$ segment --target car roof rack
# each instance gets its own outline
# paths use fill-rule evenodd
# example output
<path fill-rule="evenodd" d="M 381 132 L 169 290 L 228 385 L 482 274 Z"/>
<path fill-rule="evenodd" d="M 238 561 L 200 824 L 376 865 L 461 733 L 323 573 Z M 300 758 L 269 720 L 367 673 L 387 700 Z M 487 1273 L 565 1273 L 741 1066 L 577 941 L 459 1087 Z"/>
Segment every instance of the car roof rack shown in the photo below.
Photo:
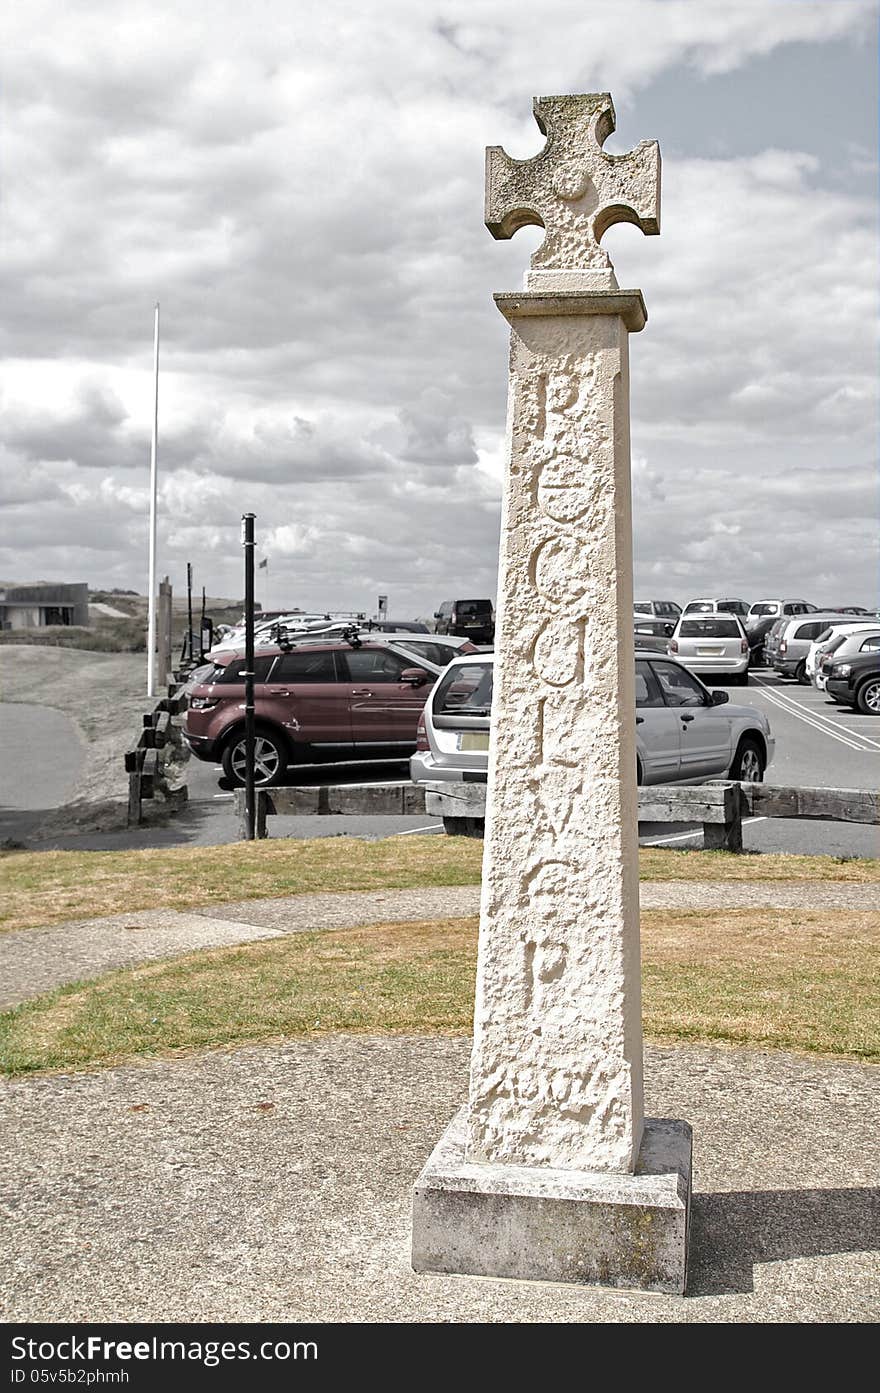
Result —
<path fill-rule="evenodd" d="M 358 625 L 349 621 L 338 621 L 325 626 L 306 629 L 293 629 L 286 625 L 278 623 L 269 626 L 268 633 L 282 651 L 289 651 L 295 646 L 317 640 L 337 638 L 349 643 L 350 647 L 357 648 L 362 646 Z"/>

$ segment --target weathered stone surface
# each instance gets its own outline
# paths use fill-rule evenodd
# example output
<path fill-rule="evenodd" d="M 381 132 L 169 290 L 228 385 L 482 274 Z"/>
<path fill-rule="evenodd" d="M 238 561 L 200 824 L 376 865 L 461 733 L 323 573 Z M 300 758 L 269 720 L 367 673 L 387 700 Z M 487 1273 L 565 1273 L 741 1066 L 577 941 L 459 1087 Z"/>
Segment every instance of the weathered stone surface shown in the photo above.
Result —
<path fill-rule="evenodd" d="M 416 1183 L 413 1201 L 413 1268 L 421 1272 L 454 1272 L 485 1276 L 583 1283 L 683 1293 L 686 1285 L 692 1149 L 691 1130 L 686 1123 L 664 1119 L 647 1119 L 635 1173 L 575 1172 L 546 1167 L 469 1164 L 465 1154 L 466 1119 L 463 1111 L 452 1121 Z"/>
<path fill-rule="evenodd" d="M 469 1159 L 576 1170 L 631 1170 L 639 1150 L 642 1120 L 642 1082 L 634 719 L 627 330 L 620 313 L 593 313 L 597 295 L 586 296 L 581 313 L 556 314 L 553 299 L 525 294 L 503 300 L 511 324 L 510 463 L 503 508 L 492 733 L 468 1148 Z"/>
<path fill-rule="evenodd" d="M 543 226 L 547 233 L 532 257 L 533 274 L 553 275 L 553 289 L 578 288 L 584 284 L 575 272 L 603 273 L 597 283 L 614 285 L 610 259 L 598 243 L 608 227 L 619 221 L 633 222 L 647 234 L 659 234 L 660 154 L 657 141 L 643 141 L 630 153 L 613 157 L 600 148 L 617 123 L 610 93 L 535 98 L 533 108 L 536 121 L 546 140 L 545 148 L 533 159 L 514 161 L 498 146 L 486 151 L 486 224 L 495 238 L 509 238 L 524 224 Z"/>

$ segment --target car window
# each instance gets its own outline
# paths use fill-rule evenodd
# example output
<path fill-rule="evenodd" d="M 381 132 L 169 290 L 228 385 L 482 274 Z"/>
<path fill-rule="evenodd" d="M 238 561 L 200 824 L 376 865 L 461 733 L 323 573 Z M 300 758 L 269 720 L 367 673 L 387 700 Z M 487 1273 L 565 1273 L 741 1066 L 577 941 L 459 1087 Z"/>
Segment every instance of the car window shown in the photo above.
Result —
<path fill-rule="evenodd" d="M 241 657 L 233 660 L 226 666 L 222 676 L 217 676 L 215 681 L 225 683 L 244 683 L 242 675 L 245 668 L 245 659 Z M 276 656 L 275 654 L 256 657 L 254 661 L 254 679 L 257 683 L 267 681 Z"/>
<path fill-rule="evenodd" d="M 403 647 L 412 652 L 415 658 L 422 658 L 440 667 L 446 666 L 460 651 L 455 645 L 445 645 L 441 641 L 412 639 L 402 636 L 395 640 L 399 647 Z"/>
<path fill-rule="evenodd" d="M 651 665 L 659 681 L 666 704 L 670 706 L 703 706 L 706 700 L 705 691 L 701 684 L 684 669 L 673 663 L 658 662 Z"/>
<path fill-rule="evenodd" d="M 494 666 L 483 661 L 451 667 L 440 679 L 434 700 L 434 712 L 438 715 L 488 715 L 492 702 Z"/>
<path fill-rule="evenodd" d="M 843 633 L 836 636 L 825 646 L 824 651 L 826 656 L 836 652 L 839 647 L 845 642 L 847 635 Z"/>
<path fill-rule="evenodd" d="M 706 619 L 681 619 L 677 635 L 681 638 L 715 638 L 740 637 L 740 628 L 735 619 L 729 619 L 708 618 Z"/>
<path fill-rule="evenodd" d="M 278 682 L 301 683 L 333 682 L 337 680 L 337 673 L 333 651 L 325 649 L 316 651 L 298 650 L 280 655 L 273 673 L 273 681 Z"/>
<path fill-rule="evenodd" d="M 635 701 L 636 707 L 663 707 L 665 703 L 657 680 L 648 663 L 637 662 L 635 677 Z"/>
<path fill-rule="evenodd" d="M 793 636 L 794 640 L 812 640 L 816 638 L 818 633 L 827 625 L 820 622 L 813 622 L 802 624 L 798 626 Z"/>
<path fill-rule="evenodd" d="M 779 607 L 776 603 L 768 602 L 753 604 L 748 613 L 753 616 L 765 616 L 776 615 L 779 611 Z"/>
<path fill-rule="evenodd" d="M 684 614 L 697 613 L 711 613 L 715 610 L 712 601 L 698 601 L 689 603 L 685 608 Z"/>
<path fill-rule="evenodd" d="M 386 649 L 373 649 L 364 647 L 350 650 L 343 655 L 343 662 L 347 664 L 350 680 L 355 683 L 396 683 L 400 681 L 400 675 L 404 670 L 417 664 Z"/>
<path fill-rule="evenodd" d="M 861 644 L 860 651 L 867 652 L 880 651 L 880 636 L 873 636 L 868 638 Z"/>
<path fill-rule="evenodd" d="M 650 603 L 634 602 L 633 608 L 633 612 L 637 614 L 648 615 L 652 614 L 652 608 Z"/>

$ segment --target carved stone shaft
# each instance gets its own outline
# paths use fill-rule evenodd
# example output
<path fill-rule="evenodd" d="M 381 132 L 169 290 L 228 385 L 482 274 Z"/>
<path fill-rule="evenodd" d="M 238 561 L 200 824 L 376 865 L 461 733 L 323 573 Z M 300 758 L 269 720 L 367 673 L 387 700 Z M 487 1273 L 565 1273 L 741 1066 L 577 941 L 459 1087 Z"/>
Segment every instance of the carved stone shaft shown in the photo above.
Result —
<path fill-rule="evenodd" d="M 503 502 L 495 677 L 475 1022 L 468 1118 L 467 1160 L 573 1170 L 632 1171 L 638 1156 L 643 1124 L 629 427 L 628 332 L 642 329 L 646 315 L 639 291 L 495 296 L 512 327 L 508 421 L 510 461 Z"/>

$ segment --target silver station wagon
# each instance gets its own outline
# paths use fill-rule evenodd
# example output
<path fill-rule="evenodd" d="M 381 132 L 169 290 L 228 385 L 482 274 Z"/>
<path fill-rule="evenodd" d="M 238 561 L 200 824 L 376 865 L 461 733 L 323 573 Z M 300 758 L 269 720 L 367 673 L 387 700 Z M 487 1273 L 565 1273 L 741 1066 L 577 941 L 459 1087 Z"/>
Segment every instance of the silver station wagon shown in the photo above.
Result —
<path fill-rule="evenodd" d="M 750 782 L 761 782 L 776 745 L 766 716 L 753 707 L 730 704 L 727 693 L 709 691 L 699 679 L 673 658 L 636 650 L 636 720 L 637 776 L 639 784 L 696 783 L 723 776 Z M 415 783 L 451 781 L 486 782 L 494 665 L 492 654 L 454 659 L 437 683 L 418 722 L 416 752 L 411 758 L 411 777 Z"/>

